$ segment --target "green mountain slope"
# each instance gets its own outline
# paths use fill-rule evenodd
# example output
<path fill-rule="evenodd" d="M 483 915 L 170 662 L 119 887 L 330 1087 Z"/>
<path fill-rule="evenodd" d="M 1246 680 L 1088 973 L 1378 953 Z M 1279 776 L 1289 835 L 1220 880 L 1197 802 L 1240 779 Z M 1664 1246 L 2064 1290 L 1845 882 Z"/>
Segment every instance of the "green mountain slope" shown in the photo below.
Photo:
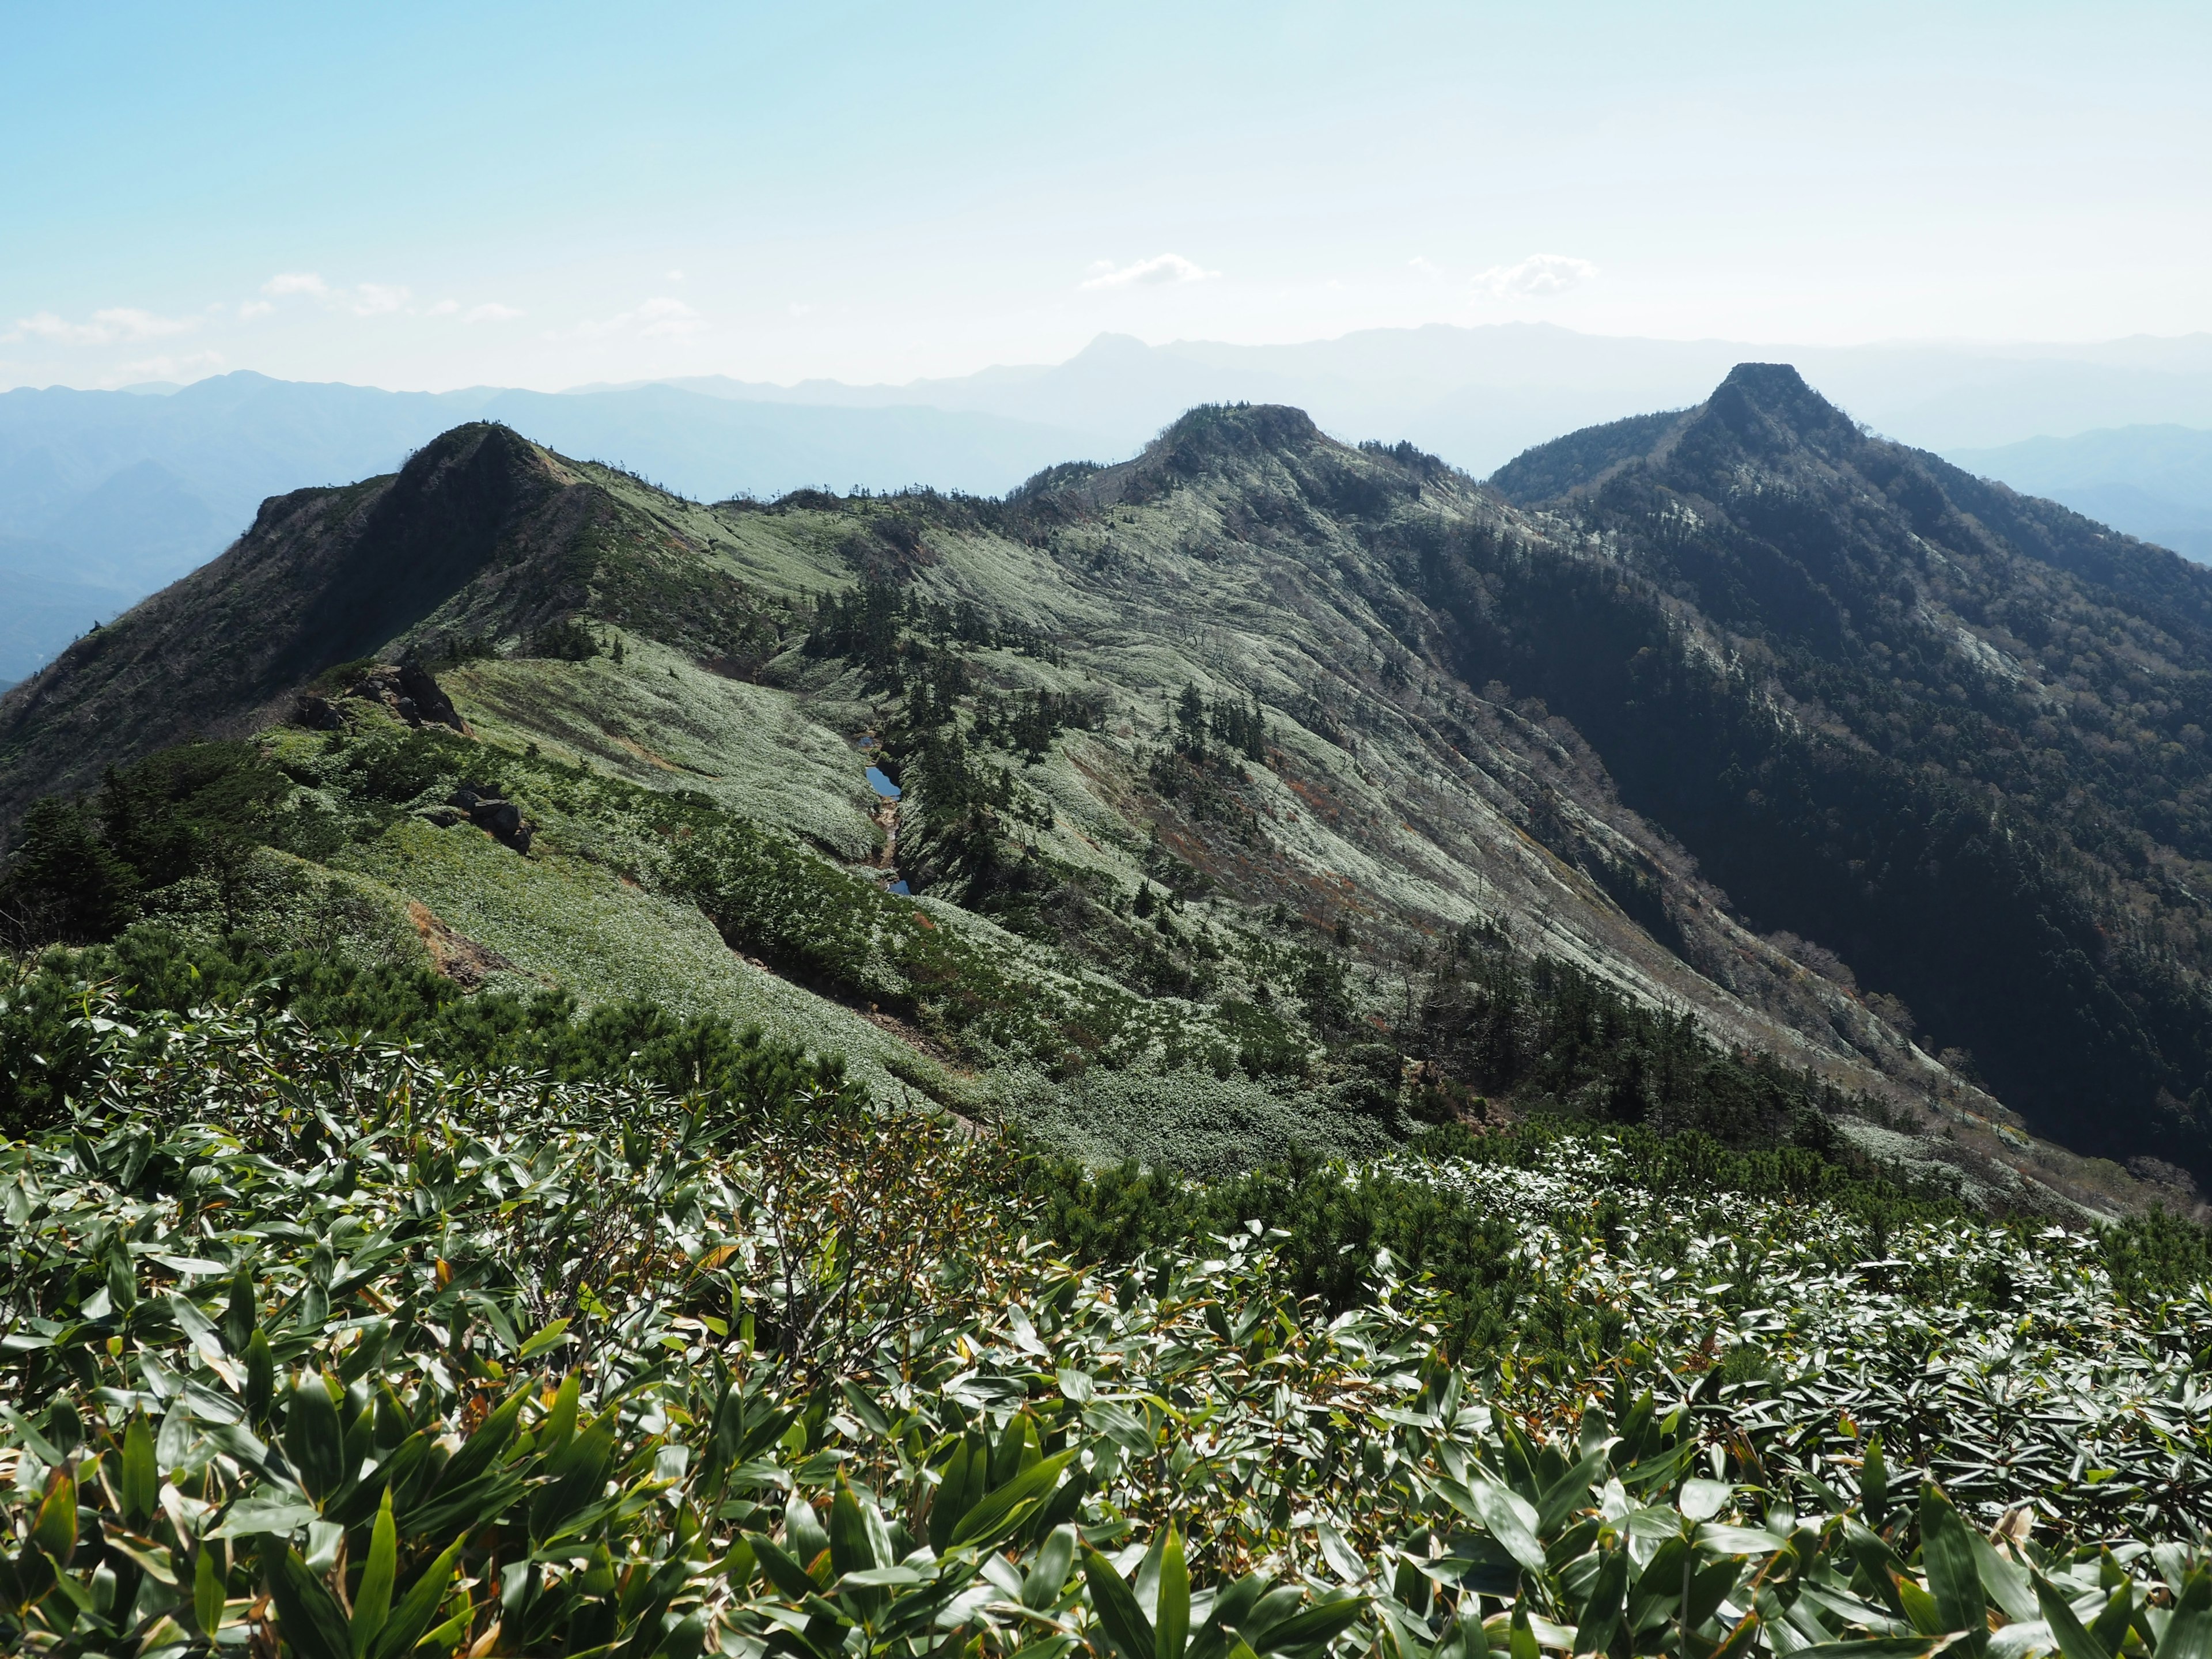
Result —
<path fill-rule="evenodd" d="M 1124 466 L 1057 468 L 1000 501 L 916 493 L 701 506 L 480 425 L 449 433 L 392 477 L 272 501 L 241 544 L 0 700 L 0 811 L 127 769 L 84 806 L 27 818 L 9 899 L 29 931 L 94 939 L 137 920 L 192 945 L 430 960 L 471 984 L 663 999 L 845 1053 L 875 1088 L 1034 1122 L 1075 1149 L 1224 1170 L 1295 1147 L 1379 1150 L 1424 1121 L 1526 1108 L 1948 1162 L 1973 1192 L 2022 1203 L 2141 1201 L 2130 1176 L 2031 1142 L 2007 1108 L 2087 1151 L 2202 1169 L 2203 1004 L 2184 944 L 2117 927 L 2154 897 L 2159 927 L 2195 926 L 2170 849 L 2098 886 L 2081 793 L 2018 798 L 2003 836 L 1951 803 L 1990 781 L 1919 750 L 1893 754 L 1809 704 L 1792 673 L 1849 675 L 1853 696 L 1909 733 L 2002 651 L 1949 609 L 1967 576 L 1901 593 L 1909 574 L 1942 562 L 2051 611 L 2155 630 L 2188 674 L 2203 593 L 2179 562 L 1867 439 L 1789 375 L 1741 371 L 1701 410 L 1561 441 L 1481 486 L 1407 447 L 1346 448 L 1284 408 L 1200 409 Z M 2110 733 L 2056 750 L 2051 776 L 2152 790 L 2162 773 Z M 40 910 L 33 877 L 112 857 L 106 910 Z M 185 783 L 165 744 L 270 732 L 214 769 L 264 785 Z M 1932 820 L 1961 847 L 2027 848 L 1992 872 L 1897 838 Z M 137 822 L 174 823 L 189 855 L 151 850 Z M 1906 619 L 1856 645 L 1857 607 Z M 2157 833 L 2148 800 L 2121 827 Z"/>
<path fill-rule="evenodd" d="M 1495 672 L 1548 700 L 1601 750 L 1628 800 L 1668 827 L 1759 927 L 1816 938 L 1910 1007 L 1935 1046 L 1969 1048 L 1990 1087 L 2047 1132 L 2100 1152 L 2152 1152 L 2205 1168 L 2212 1043 L 2204 988 L 2212 821 L 2204 732 L 2212 714 L 2212 577 L 2176 556 L 1862 433 L 1784 368 L 1744 365 L 1706 404 L 1665 423 L 1599 428 L 1530 453 L 1494 480 L 1509 496 L 1563 514 L 1646 587 L 1646 598 L 1617 599 L 1592 580 L 1498 605 L 1472 594 L 1463 608 L 1486 625 L 1467 672 Z M 1661 593 L 1698 621 L 1655 628 Z"/>

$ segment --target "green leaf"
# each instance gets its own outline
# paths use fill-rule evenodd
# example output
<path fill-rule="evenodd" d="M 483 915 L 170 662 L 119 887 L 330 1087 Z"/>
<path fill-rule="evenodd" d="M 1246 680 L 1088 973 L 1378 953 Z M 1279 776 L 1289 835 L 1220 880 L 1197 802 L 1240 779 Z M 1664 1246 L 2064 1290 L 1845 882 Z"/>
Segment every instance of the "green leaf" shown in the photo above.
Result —
<path fill-rule="evenodd" d="M 2065 1659 L 2113 1659 L 2110 1650 L 2081 1624 L 2065 1595 L 2039 1572 L 2032 1578 L 2039 1607 Z M 2166 1650 L 2161 1643 L 2159 1659 L 2166 1659 Z"/>
<path fill-rule="evenodd" d="M 251 1270 L 242 1263 L 234 1273 L 222 1327 L 225 1349 L 234 1356 L 245 1354 L 258 1328 L 258 1317 Z"/>
<path fill-rule="evenodd" d="M 1943 1630 L 1965 1632 L 1964 1650 L 1977 1654 L 1987 1644 L 1986 1600 L 1968 1528 L 1940 1487 L 1932 1482 L 1922 1486 L 1920 1511 L 1923 1565 Z"/>
<path fill-rule="evenodd" d="M 1896 1594 L 1907 1619 L 1918 1632 L 1931 1637 L 1948 1635 L 1955 1627 L 1945 1625 L 1940 1605 L 1930 1593 L 1910 1577 L 1900 1576 L 1894 1580 Z"/>
<path fill-rule="evenodd" d="M 1206 1623 L 1186 1650 L 1186 1659 L 1227 1659 L 1231 1644 L 1243 1645 L 1242 1638 L 1232 1636 L 1267 1594 L 1270 1582 L 1264 1574 L 1256 1572 L 1246 1575 L 1218 1591 Z"/>
<path fill-rule="evenodd" d="M 192 1604 L 196 1621 L 202 1634 L 212 1641 L 220 1629 L 221 1617 L 227 1602 L 222 1573 L 216 1563 L 218 1552 L 210 1541 L 202 1541 L 195 1559 Z"/>
<path fill-rule="evenodd" d="M 1740 1659 L 1753 1647 L 1761 1628 L 1761 1620 L 1755 1609 L 1747 1613 L 1707 1659 Z"/>
<path fill-rule="evenodd" d="M 1447 1498 L 1482 1523 L 1501 1547 L 1525 1570 L 1541 1572 L 1547 1565 L 1544 1548 L 1516 1502 L 1516 1495 L 1492 1481 L 1478 1476 L 1462 1487 L 1450 1482 L 1440 1483 Z"/>
<path fill-rule="evenodd" d="M 732 1542 L 721 1565 L 722 1575 L 732 1589 L 743 1594 L 760 1570 L 758 1558 L 751 1544 L 741 1535 Z"/>
<path fill-rule="evenodd" d="M 1057 1603 L 1066 1586 L 1074 1562 L 1078 1537 L 1077 1528 L 1071 1524 L 1056 1527 L 1048 1535 L 1024 1578 L 1021 1598 L 1023 1604 L 1035 1611 L 1047 1611 Z"/>
<path fill-rule="evenodd" d="M 817 1587 L 830 1582 L 834 1568 L 821 1559 L 830 1549 L 830 1540 L 810 1503 L 794 1488 L 786 1508 L 786 1541 L 793 1555 L 815 1580 Z"/>
<path fill-rule="evenodd" d="M 1155 1608 L 1156 1659 L 1182 1659 L 1189 1632 L 1190 1587 L 1182 1545 L 1177 1529 L 1171 1522 L 1166 1533 L 1160 1569 Z"/>
<path fill-rule="evenodd" d="M 575 1429 L 580 1391 L 580 1374 L 572 1370 L 562 1378 L 549 1411 L 537 1430 L 537 1443 L 542 1454 L 549 1456 L 566 1446 Z"/>
<path fill-rule="evenodd" d="M 877 1559 L 860 1502 L 841 1469 L 838 1477 L 828 1528 L 833 1574 L 839 1577 L 888 1565 Z"/>
<path fill-rule="evenodd" d="M 1356 1621 L 1370 1600 L 1363 1595 L 1316 1603 L 1267 1626 L 1250 1640 L 1261 1654 L 1285 1652 L 1330 1641 Z"/>
<path fill-rule="evenodd" d="M 77 1485 L 68 1465 L 56 1467 L 48 1476 L 45 1495 L 33 1522 L 29 1540 L 32 1547 L 52 1559 L 58 1566 L 66 1566 L 74 1551 L 78 1535 Z"/>
<path fill-rule="evenodd" d="M 283 1438 L 285 1455 L 308 1493 L 318 1499 L 329 1496 L 343 1482 L 343 1439 L 335 1405 L 323 1376 L 311 1370 L 303 1373 L 291 1399 Z"/>
<path fill-rule="evenodd" d="M 968 1490 L 973 1455 L 969 1442 L 963 1438 L 956 1447 L 941 1471 L 941 1477 L 930 1508 L 927 1528 L 932 1547 L 940 1553 L 950 1547 L 952 1533 L 972 1504 Z"/>
<path fill-rule="evenodd" d="M 2093 1638 L 2109 1651 L 2118 1654 L 2129 1630 L 2136 1607 L 2135 1587 L 2131 1582 L 2124 1582 L 2112 1591 L 2106 1607 L 2089 1628 Z"/>
<path fill-rule="evenodd" d="M 369 1646 L 362 1659 L 394 1659 L 412 1650 L 429 1627 L 451 1584 L 465 1540 L 459 1536 L 415 1579 Z"/>
<path fill-rule="evenodd" d="M 951 1547 L 991 1547 L 1013 1531 L 1031 1508 L 1050 1492 L 1069 1463 L 1079 1455 L 1079 1448 L 1071 1448 L 1033 1465 L 971 1509 L 955 1528 L 950 1540 Z"/>
<path fill-rule="evenodd" d="M 819 1588 L 794 1558 L 763 1533 L 747 1532 L 743 1539 L 751 1548 L 756 1562 L 772 1584 L 787 1597 L 796 1601 L 817 1594 Z"/>
<path fill-rule="evenodd" d="M 1796 1649 L 1790 1659 L 1919 1659 L 1931 1652 L 1935 1645 L 1935 1638 L 1887 1638 L 1816 1644 Z"/>
<path fill-rule="evenodd" d="M 350 1629 L 354 1655 L 364 1656 L 388 1619 L 396 1577 L 397 1559 L 397 1530 L 392 1514 L 391 1491 L 386 1486 L 373 1528 L 370 1546 L 360 1583 L 354 1595 Z"/>
<path fill-rule="evenodd" d="M 264 1420 L 273 1401 L 276 1367 L 274 1355 L 265 1332 L 258 1328 L 252 1334 L 246 1350 L 247 1376 L 244 1401 L 250 1419 L 258 1423 Z"/>
<path fill-rule="evenodd" d="M 564 1340 L 570 1320 L 565 1317 L 550 1322 L 525 1341 L 517 1353 L 518 1363 L 526 1363 L 549 1348 Z"/>
<path fill-rule="evenodd" d="M 1984 1591 L 2011 1622 L 2033 1621 L 2041 1616 L 2027 1570 L 2001 1554 L 1978 1531 L 1970 1534 L 1977 1570 Z"/>
<path fill-rule="evenodd" d="M 2212 1571 L 2200 1571 L 2185 1577 L 2165 1630 L 2157 1644 L 2155 1659 L 2212 1659 Z"/>
<path fill-rule="evenodd" d="M 532 1540 L 541 1545 L 552 1540 L 601 1493 L 615 1444 L 614 1407 L 565 1441 L 543 1466 L 546 1480 L 532 1497 L 528 1517 Z"/>
<path fill-rule="evenodd" d="M 526 1388 L 516 1387 L 501 1406 L 489 1415 L 441 1470 L 432 1496 L 444 1496 L 473 1481 L 487 1471 L 503 1451 L 515 1431 L 518 1417 L 529 1392 Z"/>
<path fill-rule="evenodd" d="M 1018 1412 L 1008 1419 L 989 1462 L 989 1485 L 994 1489 L 1015 1479 L 1024 1470 L 1025 1449 L 1037 1444 L 1034 1419 L 1025 1412 Z"/>
<path fill-rule="evenodd" d="M 1874 1432 L 1868 1435 L 1860 1472 L 1861 1504 L 1869 1525 L 1878 1531 L 1886 1522 L 1889 1503 L 1888 1482 L 1881 1434 Z"/>
<path fill-rule="evenodd" d="M 1086 1546 L 1082 1550 L 1083 1571 L 1091 1593 L 1093 1611 L 1115 1650 L 1125 1659 L 1157 1659 L 1158 1637 L 1130 1589 L 1103 1555 Z"/>
<path fill-rule="evenodd" d="M 1685 1481 L 1677 1497 L 1677 1509 L 1692 1521 L 1705 1522 L 1719 1513 L 1734 1494 L 1734 1487 L 1729 1483 L 1699 1478 Z"/>
<path fill-rule="evenodd" d="M 1605 1551 L 1578 1615 L 1577 1652 L 1593 1654 L 1609 1653 L 1618 1630 L 1626 1597 L 1631 1555 L 1625 1545 Z"/>
<path fill-rule="evenodd" d="M 1763 1529 L 1708 1522 L 1698 1526 L 1693 1540 L 1698 1547 L 1717 1553 L 1734 1556 L 1771 1554 L 1786 1547 L 1786 1541 Z"/>
<path fill-rule="evenodd" d="M 265 1534 L 258 1540 L 258 1553 L 264 1581 L 276 1607 L 283 1638 L 301 1659 L 355 1659 L 348 1624 L 339 1604 L 298 1553 L 279 1537 Z"/>
<path fill-rule="evenodd" d="M 1591 1449 L 1577 1463 L 1544 1492 L 1537 1503 L 1538 1516 L 1537 1534 L 1541 1538 L 1549 1538 L 1577 1509 L 1583 1507 L 1593 1486 L 1608 1471 L 1610 1460 L 1608 1447 Z"/>
<path fill-rule="evenodd" d="M 159 1501 L 160 1480 L 153 1430 L 142 1407 L 134 1409 L 125 1434 L 120 1473 L 121 1498 L 125 1518 L 134 1526 L 143 1528 L 149 1521 Z"/>

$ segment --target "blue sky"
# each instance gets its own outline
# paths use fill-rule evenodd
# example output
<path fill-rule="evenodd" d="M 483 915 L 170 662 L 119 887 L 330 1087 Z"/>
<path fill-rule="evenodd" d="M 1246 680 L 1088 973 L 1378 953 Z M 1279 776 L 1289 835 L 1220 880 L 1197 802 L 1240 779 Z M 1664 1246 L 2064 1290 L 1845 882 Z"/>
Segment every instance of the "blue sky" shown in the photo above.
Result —
<path fill-rule="evenodd" d="M 234 368 L 398 386 L 533 386 L 693 374 L 894 380 L 1066 356 L 1099 331 L 1258 342 L 1318 338 L 1365 326 L 1540 318 L 1597 332 L 1832 343 L 1887 338 L 2084 339 L 2212 329 L 2212 5 L 1048 5 L 68 6 L 15 2 L 0 56 L 0 385 L 181 380 Z"/>

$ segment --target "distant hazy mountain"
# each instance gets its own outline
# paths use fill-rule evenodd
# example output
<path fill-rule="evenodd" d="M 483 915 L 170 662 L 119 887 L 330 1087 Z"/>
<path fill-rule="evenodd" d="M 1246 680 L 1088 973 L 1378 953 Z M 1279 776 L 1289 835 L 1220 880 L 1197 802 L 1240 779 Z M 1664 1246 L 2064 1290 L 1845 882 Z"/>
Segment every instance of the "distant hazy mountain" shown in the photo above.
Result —
<path fill-rule="evenodd" d="M 2172 549 L 2202 562 L 2212 562 L 2212 430 L 2175 425 L 2148 425 L 2091 431 L 2064 438 L 2041 437 L 1993 449 L 1953 451 L 1949 458 L 1964 468 L 2006 483 L 2025 492 L 2047 496 L 2142 538 Z"/>
<path fill-rule="evenodd" d="M 1750 356 L 1788 357 L 1814 384 L 1886 435 L 1941 452 L 2137 422 L 2212 425 L 2212 335 L 2057 346 L 1881 345 L 1847 348 L 1750 346 L 1726 340 L 1676 341 L 1585 335 L 1546 324 L 1372 330 L 1302 344 L 1250 346 L 1189 341 L 1151 346 L 1127 336 L 1103 335 L 1064 364 L 996 367 L 969 376 L 888 386 L 813 380 L 787 386 L 710 376 L 668 383 L 726 400 L 862 408 L 919 404 L 1101 434 L 1119 452 L 1134 448 L 1194 403 L 1243 400 L 1294 404 L 1338 437 L 1411 441 L 1480 477 L 1550 437 L 1640 410 L 1696 404 L 1734 363 Z"/>

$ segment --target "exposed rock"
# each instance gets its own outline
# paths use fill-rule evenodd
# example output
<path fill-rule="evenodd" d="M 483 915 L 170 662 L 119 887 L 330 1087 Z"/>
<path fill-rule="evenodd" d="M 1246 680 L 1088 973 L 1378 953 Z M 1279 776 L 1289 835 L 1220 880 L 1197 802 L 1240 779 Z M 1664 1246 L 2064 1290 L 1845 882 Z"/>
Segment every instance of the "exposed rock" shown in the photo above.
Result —
<path fill-rule="evenodd" d="M 349 698 L 379 703 L 411 727 L 419 728 L 426 723 L 441 724 L 465 735 L 473 735 L 431 674 L 418 666 L 378 664 L 369 668 L 344 694 Z M 312 700 L 302 698 L 302 708 Z"/>
<path fill-rule="evenodd" d="M 293 723 L 309 730 L 332 731 L 342 729 L 344 722 L 335 706 L 329 701 L 319 696 L 302 694 L 296 701 L 293 715 Z"/>

